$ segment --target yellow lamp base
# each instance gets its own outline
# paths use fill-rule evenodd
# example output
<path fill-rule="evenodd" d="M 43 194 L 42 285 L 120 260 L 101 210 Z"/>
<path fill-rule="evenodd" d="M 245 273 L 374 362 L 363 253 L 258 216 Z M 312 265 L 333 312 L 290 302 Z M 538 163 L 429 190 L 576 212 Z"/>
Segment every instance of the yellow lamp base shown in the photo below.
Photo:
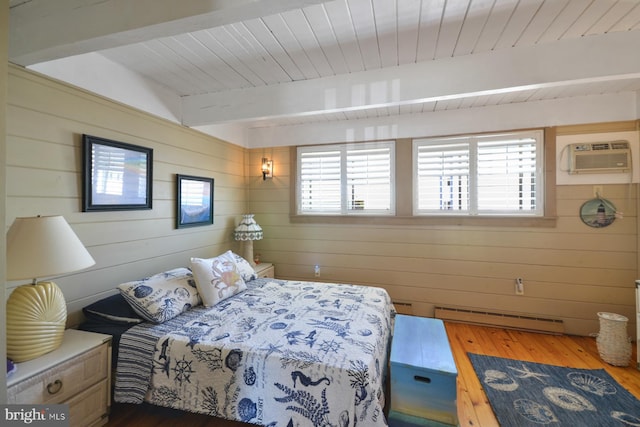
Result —
<path fill-rule="evenodd" d="M 19 286 L 12 292 L 7 301 L 6 316 L 7 320 L 6 333 L 7 357 L 18 363 L 36 358 L 58 348 L 61 344 L 66 324 L 67 313 L 65 300 L 61 290 L 54 282 L 39 282 L 35 284 L 30 284 Z"/>

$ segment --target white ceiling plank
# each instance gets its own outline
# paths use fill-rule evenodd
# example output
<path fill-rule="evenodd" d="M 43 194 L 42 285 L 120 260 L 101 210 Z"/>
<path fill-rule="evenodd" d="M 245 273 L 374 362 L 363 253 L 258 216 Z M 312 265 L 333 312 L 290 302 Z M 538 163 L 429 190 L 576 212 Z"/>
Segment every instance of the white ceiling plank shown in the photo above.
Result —
<path fill-rule="evenodd" d="M 397 0 L 397 19 L 398 33 L 397 37 L 398 45 L 398 64 L 404 64 L 416 62 L 417 58 L 419 21 L 420 17 L 421 4 L 421 0 Z"/>
<path fill-rule="evenodd" d="M 302 10 L 294 10 L 281 14 L 288 27 L 306 55 L 314 66 L 318 75 L 322 77 L 335 75 L 333 70 L 328 61 L 326 56 L 308 22 L 305 15 Z"/>
<path fill-rule="evenodd" d="M 446 2 L 443 17 L 435 53 L 435 58 L 445 58 L 453 56 L 463 23 L 465 19 L 469 5 L 469 1 L 460 1 L 456 2 Z"/>
<path fill-rule="evenodd" d="M 420 23 L 418 41 L 417 62 L 432 60 L 436 57 L 436 52 L 446 1 L 447 0 L 423 0 L 420 18 Z"/>
<path fill-rule="evenodd" d="M 438 101 L 436 107 L 436 111 L 445 110 L 449 110 L 458 109 L 462 103 L 462 99 L 460 98 L 458 99 L 452 99 L 448 100 Z"/>
<path fill-rule="evenodd" d="M 576 21 L 589 5 L 589 2 L 582 0 L 571 0 L 561 12 L 557 16 L 546 32 L 540 37 L 539 42 L 541 43 L 552 42 L 561 39 L 568 30 Z"/>
<path fill-rule="evenodd" d="M 558 15 L 566 6 L 569 0 L 553 0 L 551 1 L 545 1 L 540 8 L 531 21 L 531 22 L 525 29 L 523 33 L 516 43 L 517 46 L 522 45 L 531 45 L 537 43 L 546 30 L 548 29 Z"/>
<path fill-rule="evenodd" d="M 399 108 L 399 114 L 411 114 L 412 112 L 412 105 L 400 105 Z"/>
<path fill-rule="evenodd" d="M 640 2 L 632 1 L 616 1 L 614 5 L 587 31 L 585 35 L 589 35 L 600 34 L 612 31 L 617 23 L 621 21 L 624 17 L 631 13 L 634 8 L 640 9 Z"/>
<path fill-rule="evenodd" d="M 346 2 L 342 1 L 335 1 L 324 4 L 324 7 L 331 23 L 336 37 L 339 43 L 350 72 L 356 72 L 365 70 L 364 63 L 358 42 Z"/>
<path fill-rule="evenodd" d="M 522 94 L 527 92 L 525 91 L 521 92 L 509 92 L 502 95 L 504 95 L 501 101 L 502 104 L 509 104 L 514 103 L 518 101 L 518 97 L 522 96 L 524 95 Z"/>
<path fill-rule="evenodd" d="M 564 38 L 571 38 L 583 36 L 589 31 L 601 17 L 611 9 L 616 0 L 594 0 L 573 24 L 563 35 Z"/>
<path fill-rule="evenodd" d="M 496 95 L 491 95 L 487 97 L 483 105 L 486 106 L 498 105 L 502 104 L 502 101 L 504 97 L 504 94 L 494 94 Z"/>
<path fill-rule="evenodd" d="M 459 106 L 459 108 L 464 109 L 473 107 L 473 106 L 476 101 L 478 97 L 468 97 L 463 99 Z"/>
<path fill-rule="evenodd" d="M 227 24 L 261 16 L 268 12 L 275 13 L 323 2 L 327 0 L 181 0 L 178 8 L 174 0 L 55 0 L 31 0 L 10 9 L 9 56 L 12 62 L 22 65 L 29 65 L 50 60 L 179 34 Z"/>
<path fill-rule="evenodd" d="M 494 49 L 505 27 L 508 23 L 515 9 L 518 2 L 514 0 L 496 0 L 493 6 L 491 13 L 483 30 L 477 42 L 473 53 L 486 52 Z"/>
<path fill-rule="evenodd" d="M 519 3 L 495 46 L 496 49 L 509 48 L 515 46 L 525 30 L 531 22 L 540 8 L 543 0 L 532 0 Z"/>
<path fill-rule="evenodd" d="M 476 43 L 486 24 L 495 0 L 474 0 L 471 4 L 461 30 L 459 39 L 456 45 L 454 53 L 456 56 L 459 55 L 471 54 L 474 50 Z"/>
<path fill-rule="evenodd" d="M 379 48 L 381 63 L 382 67 L 398 66 L 398 38 L 397 9 L 396 0 L 373 0 L 373 8 L 377 38 Z"/>
<path fill-rule="evenodd" d="M 274 37 L 282 47 L 306 79 L 319 77 L 318 71 L 312 63 L 302 48 L 281 14 L 263 17 L 262 19 L 269 30 L 273 33 Z"/>
<path fill-rule="evenodd" d="M 242 64 L 255 75 L 258 76 L 261 82 L 256 85 L 266 85 L 275 84 L 290 80 L 269 54 L 264 49 L 255 38 L 242 23 L 226 25 L 220 28 L 217 34 L 221 37 L 220 41 L 225 47 L 230 49 Z"/>
<path fill-rule="evenodd" d="M 193 44 L 189 45 L 181 42 L 176 38 L 172 37 L 166 37 L 157 41 L 176 54 L 176 64 L 185 62 L 188 66 L 188 71 L 185 72 L 185 75 L 196 73 L 203 82 L 203 92 L 215 92 L 223 90 L 227 88 L 216 78 L 215 74 L 211 72 L 213 69 L 205 64 L 201 56 L 195 54 L 192 48 Z M 189 95 L 195 92 L 182 93 L 178 95 Z"/>
<path fill-rule="evenodd" d="M 169 64 L 181 78 L 189 82 L 192 87 L 191 94 L 196 93 L 205 93 L 209 91 L 207 87 L 207 78 L 202 71 L 189 66 L 188 67 L 179 55 L 163 42 L 164 38 L 159 40 L 151 40 L 143 43 L 146 47 L 159 57 L 162 57 L 165 64 Z"/>
<path fill-rule="evenodd" d="M 623 31 L 636 30 L 640 28 L 640 1 L 635 7 L 626 14 L 612 27 L 611 31 Z"/>
<path fill-rule="evenodd" d="M 268 52 L 270 56 L 274 59 L 286 74 L 291 81 L 295 81 L 304 79 L 304 75 L 296 65 L 270 30 L 266 25 L 262 19 L 251 19 L 253 20 L 244 21 L 243 23 L 260 42 Z"/>
<path fill-rule="evenodd" d="M 342 50 L 329 20 L 326 10 L 323 5 L 313 5 L 302 10 L 306 19 L 309 23 L 314 34 L 332 69 L 334 74 L 341 74 L 348 73 L 349 69 Z"/>
<path fill-rule="evenodd" d="M 225 75 L 237 82 L 234 87 L 248 87 L 260 84 L 261 80 L 256 76 L 241 63 L 238 58 L 231 53 L 214 35 L 211 31 L 205 30 L 191 33 L 189 34 L 208 51 L 211 53 L 212 60 L 219 64 L 218 67 L 225 69 Z"/>
<path fill-rule="evenodd" d="M 247 53 L 235 39 L 226 27 L 218 27 L 202 32 L 209 37 L 202 38 L 203 42 L 212 50 L 235 71 L 241 75 L 254 86 L 263 86 L 265 83 L 261 76 L 253 70 L 245 62 L 246 59 L 252 60 L 247 57 Z"/>
<path fill-rule="evenodd" d="M 373 11 L 372 0 L 347 0 L 352 22 L 362 55 L 365 68 L 367 70 L 380 68 L 381 61 Z"/>
<path fill-rule="evenodd" d="M 234 39 L 242 46 L 243 58 L 243 62 L 258 74 L 266 84 L 277 84 L 292 81 L 291 77 L 284 70 L 262 43 L 262 39 L 258 38 L 243 22 L 225 26 Z"/>
<path fill-rule="evenodd" d="M 240 87 L 246 87 L 250 84 L 204 45 L 191 32 L 173 37 L 176 42 L 186 47 L 191 52 L 193 56 L 191 60 L 195 65 L 205 70 L 205 72 L 211 75 L 221 83 L 225 88 Z"/>
<path fill-rule="evenodd" d="M 29 67 L 126 104 L 127 93 L 147 101 L 130 100 L 136 108 L 154 98 L 163 106 L 148 111 L 167 111 L 170 104 L 172 119 L 187 123 L 205 120 L 200 128 L 250 127 L 252 122 L 271 127 L 353 120 L 387 120 L 392 116 L 423 114 L 461 109 L 470 110 L 506 103 L 542 102 L 551 98 L 584 97 L 589 94 L 630 93 L 637 99 L 630 107 L 637 114 L 640 91 L 640 61 L 634 53 L 640 43 L 640 0 L 185 0 L 179 4 L 162 0 L 28 0 L 11 0 L 10 25 L 32 28 L 28 45 L 34 49 L 27 54 L 64 54 L 71 44 L 65 29 L 79 38 L 71 50 L 115 46 L 90 55 L 78 55 Z M 148 80 L 149 97 L 136 90 L 109 90 L 116 83 L 104 80 L 104 91 L 86 77 L 74 77 L 97 67 L 89 61 L 98 56 L 122 72 L 126 82 Z M 96 27 L 75 29 L 81 15 L 85 17 L 81 26 Z M 166 93 L 175 94 L 174 101 L 165 104 Z M 244 134 L 241 144 L 252 145 Z M 174 17 L 166 22 L 158 17 Z M 370 134 L 385 134 L 373 129 Z M 183 105 L 177 105 L 182 94 Z"/>
<path fill-rule="evenodd" d="M 640 76 L 640 55 L 619 55 L 619 52 L 632 52 L 640 43 L 640 32 L 616 33 L 557 42 L 551 45 L 526 47 L 458 57 L 443 60 L 404 65 L 393 68 L 370 71 L 270 87 L 264 87 L 184 98 L 184 124 L 188 126 L 205 124 L 214 118 L 222 122 L 276 116 L 316 114 L 327 109 L 327 99 L 331 99 L 332 111 L 342 111 L 448 99 L 538 88 L 560 86 L 569 81 L 585 82 L 614 80 L 622 76 L 636 78 Z M 540 67 L 540 64 L 561 63 L 565 67 Z M 474 69 L 481 69 L 484 73 L 468 73 Z"/>

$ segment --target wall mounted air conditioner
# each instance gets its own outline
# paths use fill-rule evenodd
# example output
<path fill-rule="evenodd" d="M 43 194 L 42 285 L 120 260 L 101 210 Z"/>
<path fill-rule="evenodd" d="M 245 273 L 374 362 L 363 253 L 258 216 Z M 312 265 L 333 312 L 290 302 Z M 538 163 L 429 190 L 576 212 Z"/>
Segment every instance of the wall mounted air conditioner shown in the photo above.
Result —
<path fill-rule="evenodd" d="M 600 173 L 627 172 L 631 171 L 631 154 L 630 143 L 625 140 L 616 140 L 618 141 L 573 144 L 569 145 L 570 155 L 569 174 L 589 173 Z"/>

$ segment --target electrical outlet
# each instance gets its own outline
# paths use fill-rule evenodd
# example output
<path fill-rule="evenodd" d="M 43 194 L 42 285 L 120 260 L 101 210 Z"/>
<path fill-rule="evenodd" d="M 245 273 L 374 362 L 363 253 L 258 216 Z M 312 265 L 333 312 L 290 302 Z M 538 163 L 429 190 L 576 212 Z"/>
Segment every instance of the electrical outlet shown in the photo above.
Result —
<path fill-rule="evenodd" d="M 320 267 L 319 265 L 315 265 L 314 269 L 314 273 L 315 277 L 320 277 L 321 273 Z"/>
<path fill-rule="evenodd" d="M 524 295 L 524 284 L 522 278 L 516 278 L 515 281 L 515 291 L 516 295 Z"/>
<path fill-rule="evenodd" d="M 594 185 L 593 188 L 593 197 L 596 198 L 601 198 L 604 196 L 603 191 L 603 186 L 599 185 Z"/>

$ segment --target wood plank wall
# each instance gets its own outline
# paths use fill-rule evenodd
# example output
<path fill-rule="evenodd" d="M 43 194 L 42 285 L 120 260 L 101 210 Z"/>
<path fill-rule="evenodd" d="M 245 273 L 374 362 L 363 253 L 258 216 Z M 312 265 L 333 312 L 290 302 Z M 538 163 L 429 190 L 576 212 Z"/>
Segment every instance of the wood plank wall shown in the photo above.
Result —
<path fill-rule="evenodd" d="M 313 265 L 321 265 L 321 281 L 347 282 L 385 287 L 396 301 L 411 303 L 413 314 L 431 316 L 435 305 L 460 306 L 563 319 L 568 333 L 586 335 L 598 330 L 597 311 L 611 311 L 630 317 L 629 334 L 635 333 L 634 281 L 638 271 L 637 185 L 604 185 L 604 195 L 624 211 L 625 218 L 604 229 L 592 229 L 582 224 L 577 213 L 583 202 L 593 197 L 592 185 L 557 186 L 556 191 L 557 227 L 506 227 L 441 225 L 303 224 L 290 222 L 290 150 L 287 146 L 248 150 L 210 137 L 11 65 L 8 77 L 6 190 L 6 229 L 17 216 L 64 214 L 98 263 L 88 270 L 56 279 L 68 301 L 71 323 L 85 304 L 114 292 L 116 284 L 185 264 L 190 256 L 210 256 L 239 246 L 232 239 L 232 231 L 243 213 L 254 213 L 266 236 L 254 246 L 264 261 L 274 262 L 278 278 L 314 280 Z M 103 212 L 81 213 L 80 143 L 83 132 L 154 148 L 154 207 L 152 211 Z M 175 177 L 177 173 L 215 178 L 215 222 L 214 226 L 175 230 Z M 275 159 L 275 178 L 263 182 L 259 169 L 262 156 Z M 514 295 L 514 278 L 524 278 L 525 296 Z M 9 290 L 21 283 L 8 283 Z"/>
<path fill-rule="evenodd" d="M 7 230 L 16 216 L 63 215 L 96 260 L 96 265 L 84 271 L 54 279 L 63 291 L 68 304 L 70 324 L 77 323 L 80 309 L 94 300 L 115 292 L 115 287 L 120 283 L 188 264 L 190 256 L 213 256 L 229 249 L 238 250 L 231 232 L 245 211 L 246 197 L 244 176 L 246 149 L 211 137 L 14 66 L 9 69 L 7 119 L 7 175 L 6 224 Z M 152 148 L 154 153 L 153 190 L 153 210 L 81 213 L 81 137 L 84 133 Z M 214 178 L 214 225 L 182 229 L 175 229 L 176 204 L 176 173 Z M 22 283 L 8 283 L 9 290 Z"/>
<path fill-rule="evenodd" d="M 434 305 L 459 306 L 488 311 L 503 311 L 530 316 L 563 320 L 567 334 L 586 335 L 599 331 L 597 312 L 606 311 L 622 314 L 629 318 L 629 334 L 635 336 L 634 282 L 638 271 L 637 189 L 635 184 L 603 185 L 604 195 L 624 212 L 624 218 L 603 229 L 595 229 L 584 225 L 578 215 L 582 204 L 593 197 L 593 185 L 556 186 L 556 227 L 514 227 L 418 225 L 301 224 L 290 221 L 291 164 L 288 146 L 252 150 L 248 177 L 250 210 L 264 230 L 264 239 L 253 245 L 263 260 L 275 263 L 276 277 L 287 279 L 344 282 L 385 287 L 396 302 L 410 303 L 413 315 L 433 316 Z M 259 175 L 261 157 L 274 158 L 275 178 L 264 182 Z M 514 282 L 517 277 L 524 278 L 525 296 L 515 296 Z M 321 267 L 320 279 L 314 277 L 314 265 Z"/>

